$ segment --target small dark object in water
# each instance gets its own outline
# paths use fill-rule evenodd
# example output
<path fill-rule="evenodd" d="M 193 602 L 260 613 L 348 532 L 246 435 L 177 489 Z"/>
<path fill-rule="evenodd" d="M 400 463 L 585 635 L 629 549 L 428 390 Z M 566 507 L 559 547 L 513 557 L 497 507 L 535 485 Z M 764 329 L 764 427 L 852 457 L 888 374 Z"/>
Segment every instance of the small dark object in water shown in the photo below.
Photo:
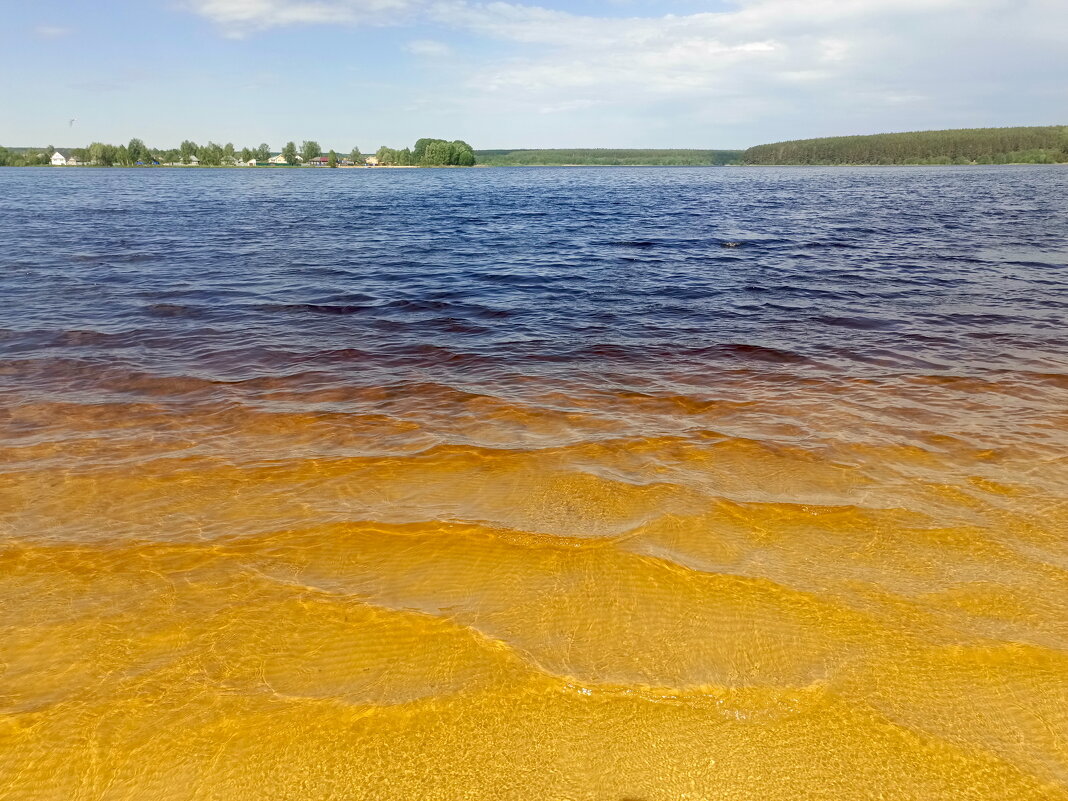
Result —
<path fill-rule="evenodd" d="M 730 241 L 726 242 L 722 242 L 721 246 L 725 248 L 735 248 L 739 247 L 743 244 L 737 241 Z"/>

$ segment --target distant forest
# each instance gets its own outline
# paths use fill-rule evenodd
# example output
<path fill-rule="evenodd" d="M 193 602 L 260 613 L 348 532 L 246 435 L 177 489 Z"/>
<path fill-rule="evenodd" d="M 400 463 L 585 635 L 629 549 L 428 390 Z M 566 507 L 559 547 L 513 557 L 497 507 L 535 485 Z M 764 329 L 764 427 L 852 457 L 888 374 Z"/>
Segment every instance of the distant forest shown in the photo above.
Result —
<path fill-rule="evenodd" d="M 836 137 L 789 141 L 752 147 L 745 151 L 742 160 L 747 165 L 854 165 L 1059 163 L 1068 162 L 1068 126 L 1034 127 L 965 129 Z"/>
<path fill-rule="evenodd" d="M 551 166 L 574 165 L 605 166 L 708 166 L 740 163 L 742 151 L 738 150 L 645 149 L 532 149 L 528 150 L 479 150 L 475 152 L 479 164 L 487 166 Z"/>

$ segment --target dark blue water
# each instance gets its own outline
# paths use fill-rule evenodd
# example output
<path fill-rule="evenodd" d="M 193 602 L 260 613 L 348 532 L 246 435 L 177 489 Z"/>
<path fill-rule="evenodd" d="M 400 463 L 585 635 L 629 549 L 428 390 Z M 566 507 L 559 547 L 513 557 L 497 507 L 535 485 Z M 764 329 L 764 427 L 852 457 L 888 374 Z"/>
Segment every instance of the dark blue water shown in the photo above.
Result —
<path fill-rule="evenodd" d="M 605 370 L 622 365 L 749 364 L 854 371 L 968 372 L 1010 370 L 1063 373 L 1068 345 L 1068 169 L 1041 166 L 954 168 L 601 168 L 434 170 L 187 170 L 9 169 L 0 171 L 0 220 L 4 244 L 0 277 L 0 353 L 6 358 L 104 359 L 150 369 L 233 377 L 345 358 L 372 368 L 437 368 L 551 370 L 553 365 Z"/>

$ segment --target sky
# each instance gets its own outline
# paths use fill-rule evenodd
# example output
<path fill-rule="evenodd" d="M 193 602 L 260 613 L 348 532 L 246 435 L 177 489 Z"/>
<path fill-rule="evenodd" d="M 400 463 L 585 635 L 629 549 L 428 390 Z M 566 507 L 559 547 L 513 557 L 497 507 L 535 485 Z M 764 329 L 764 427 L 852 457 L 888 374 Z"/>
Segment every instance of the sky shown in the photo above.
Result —
<path fill-rule="evenodd" d="M 0 145 L 71 147 L 141 138 L 153 147 L 171 147 L 186 139 L 253 146 L 264 141 L 277 151 L 288 140 L 314 139 L 341 152 L 410 145 L 420 136 L 466 140 L 477 149 L 544 147 L 660 147 L 737 148 L 794 138 L 943 128 L 1068 124 L 1068 0 L 548 0 L 538 3 L 451 0 L 54 0 L 46 4 L 5 1 L 0 32 Z"/>

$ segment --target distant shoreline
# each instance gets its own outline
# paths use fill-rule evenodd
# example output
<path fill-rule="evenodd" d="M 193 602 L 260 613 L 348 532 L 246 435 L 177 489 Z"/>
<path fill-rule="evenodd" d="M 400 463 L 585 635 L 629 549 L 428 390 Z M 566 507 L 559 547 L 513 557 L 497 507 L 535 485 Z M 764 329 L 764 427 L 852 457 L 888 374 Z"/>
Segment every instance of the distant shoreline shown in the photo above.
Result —
<path fill-rule="evenodd" d="M 383 165 L 371 166 L 349 165 L 332 167 L 309 167 L 309 171 L 344 170 L 378 171 L 383 170 L 532 169 L 573 168 L 613 169 L 626 168 L 654 169 L 789 168 L 814 169 L 883 169 L 923 167 L 956 168 L 964 169 L 978 167 L 1068 167 L 1068 162 L 1010 162 L 1006 163 L 933 164 L 913 163 L 887 164 L 859 163 L 853 164 L 799 164 L 795 163 L 767 164 L 726 164 L 720 165 L 698 164 L 514 164 L 477 164 L 470 167 L 459 167 L 455 165 Z M 306 170 L 302 165 L 274 165 L 253 167 L 234 165 L 67 165 L 60 167 L 44 164 L 28 165 L 0 165 L 0 168 L 56 170 L 80 169 L 95 170 L 205 170 L 248 171 L 265 170 L 275 171 Z"/>
<path fill-rule="evenodd" d="M 743 149 L 649 148 L 581 148 L 475 149 L 462 140 L 419 139 L 414 147 L 398 150 L 384 146 L 371 155 L 354 148 L 346 155 L 328 151 L 334 164 L 328 165 L 317 142 L 305 141 L 300 148 L 303 159 L 292 141 L 279 153 L 273 153 L 266 144 L 236 152 L 232 143 L 199 145 L 185 140 L 180 149 L 147 148 L 140 139 L 131 139 L 128 146 L 94 143 L 87 148 L 0 148 L 0 166 L 50 166 L 76 166 L 287 167 L 363 167 L 362 161 L 368 161 L 367 168 L 452 167 L 579 167 L 612 166 L 654 167 L 757 166 L 871 167 L 894 166 L 963 166 L 1045 164 L 1068 163 L 1068 126 L 1041 126 L 935 130 L 791 140 L 758 145 Z M 73 157 L 75 164 L 63 163 Z"/>

